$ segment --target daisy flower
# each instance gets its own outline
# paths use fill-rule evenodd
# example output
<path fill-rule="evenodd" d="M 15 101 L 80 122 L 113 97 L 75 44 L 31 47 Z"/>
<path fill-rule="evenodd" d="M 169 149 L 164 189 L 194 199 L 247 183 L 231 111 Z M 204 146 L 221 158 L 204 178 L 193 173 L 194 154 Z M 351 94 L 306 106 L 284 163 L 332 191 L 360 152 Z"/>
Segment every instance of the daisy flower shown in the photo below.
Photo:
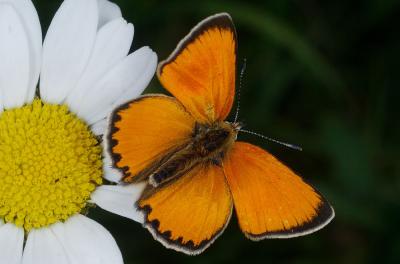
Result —
<path fill-rule="evenodd" d="M 136 195 L 127 189 L 109 191 L 107 186 L 102 188 L 103 177 L 111 180 L 115 178 L 107 158 L 103 161 L 103 147 L 100 139 L 106 128 L 106 117 L 114 107 L 139 95 L 148 84 L 155 71 L 158 57 L 146 46 L 129 54 L 134 32 L 133 26 L 125 21 L 118 6 L 106 0 L 65 0 L 55 15 L 42 45 L 42 34 L 37 12 L 30 0 L 0 0 L 0 263 L 122 263 L 122 256 L 115 241 L 106 229 L 84 215 L 89 204 L 99 202 L 114 211 L 127 216 L 132 213 L 116 199 L 122 195 Z"/>

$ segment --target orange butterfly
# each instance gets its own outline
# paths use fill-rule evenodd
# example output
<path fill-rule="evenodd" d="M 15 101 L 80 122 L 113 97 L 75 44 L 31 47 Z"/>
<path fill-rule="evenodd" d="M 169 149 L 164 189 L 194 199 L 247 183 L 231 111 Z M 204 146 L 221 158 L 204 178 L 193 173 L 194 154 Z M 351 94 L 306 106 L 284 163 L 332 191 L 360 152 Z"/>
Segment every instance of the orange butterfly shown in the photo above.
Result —
<path fill-rule="evenodd" d="M 242 232 L 252 240 L 296 237 L 317 231 L 329 223 L 334 216 L 334 211 L 322 195 L 270 154 L 260 148 L 250 144 L 236 141 L 237 135 L 241 128 L 239 123 L 224 121 L 231 110 L 234 99 L 235 87 L 237 41 L 235 28 L 229 14 L 221 13 L 207 18 L 197 25 L 179 44 L 169 58 L 159 64 L 157 74 L 162 84 L 174 97 L 157 94 L 146 95 L 120 106 L 112 115 L 110 132 L 107 136 L 115 166 L 123 171 L 125 183 L 147 182 L 146 187 L 136 205 L 138 210 L 144 213 L 144 225 L 164 246 L 189 254 L 198 254 L 205 250 L 223 231 L 229 222 L 234 206 Z"/>

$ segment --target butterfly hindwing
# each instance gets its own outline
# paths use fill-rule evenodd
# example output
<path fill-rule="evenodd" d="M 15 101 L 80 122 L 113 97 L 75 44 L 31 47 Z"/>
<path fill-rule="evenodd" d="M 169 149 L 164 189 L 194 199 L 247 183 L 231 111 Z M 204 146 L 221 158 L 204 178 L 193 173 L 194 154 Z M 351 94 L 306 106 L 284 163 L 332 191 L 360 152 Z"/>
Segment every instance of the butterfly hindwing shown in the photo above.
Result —
<path fill-rule="evenodd" d="M 226 12 L 209 17 L 201 22 L 180 42 L 175 50 L 168 59 L 160 63 L 157 72 L 158 77 L 164 88 L 171 92 L 197 120 L 205 123 L 209 123 L 218 120 L 224 120 L 228 115 L 232 107 L 235 91 L 236 61 L 236 51 L 237 47 L 236 32 L 230 16 Z"/>
<path fill-rule="evenodd" d="M 114 165 L 125 173 L 124 181 L 128 182 L 132 182 L 147 170 L 159 166 L 159 162 L 168 156 L 173 154 L 176 150 L 185 146 L 190 139 L 195 122 L 193 118 L 175 98 L 162 95 L 146 95 L 125 104 L 116 109 L 112 115 L 111 132 L 108 136 L 109 147 L 114 157 Z"/>
<path fill-rule="evenodd" d="M 233 196 L 234 204 L 240 227 L 247 237 L 253 240 L 258 240 L 266 238 L 286 238 L 299 236 L 311 233 L 320 229 L 330 222 L 334 215 L 334 211 L 321 194 L 308 184 L 304 182 L 301 178 L 271 155 L 262 149 L 248 143 L 236 142 L 233 148 L 227 155 L 223 163 L 230 190 Z"/>
<path fill-rule="evenodd" d="M 155 190 L 149 190 L 150 194 L 145 191 L 137 203 L 138 209 L 145 214 L 145 225 L 157 240 L 164 244 L 167 248 L 171 248 L 189 254 L 199 254 L 209 246 L 225 228 L 230 218 L 232 210 L 232 201 L 223 171 L 221 167 L 208 163 L 210 164 L 200 164 L 172 183 L 168 184 L 164 187 L 159 187 Z"/>

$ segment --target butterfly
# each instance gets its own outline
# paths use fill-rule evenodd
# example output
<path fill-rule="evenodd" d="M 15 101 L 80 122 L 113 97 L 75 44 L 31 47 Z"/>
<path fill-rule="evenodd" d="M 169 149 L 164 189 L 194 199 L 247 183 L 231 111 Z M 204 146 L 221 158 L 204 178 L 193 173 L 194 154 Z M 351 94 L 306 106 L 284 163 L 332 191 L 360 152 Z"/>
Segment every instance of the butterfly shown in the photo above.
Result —
<path fill-rule="evenodd" d="M 126 103 L 114 110 L 110 119 L 110 131 L 106 136 L 115 167 L 123 172 L 123 183 L 145 183 L 146 187 L 134 206 L 144 215 L 144 225 L 158 241 L 168 248 L 193 255 L 201 253 L 223 232 L 235 210 L 241 231 L 250 239 L 256 241 L 268 238 L 287 238 L 305 235 L 321 229 L 334 218 L 334 210 L 322 195 L 269 153 L 254 145 L 236 140 L 241 128 L 240 123 L 225 121 L 231 110 L 235 94 L 237 39 L 235 27 L 229 14 L 223 13 L 208 17 L 197 25 L 177 46 L 174 52 L 158 66 L 157 75 L 161 83 L 174 97 L 158 94 L 148 94 Z"/>

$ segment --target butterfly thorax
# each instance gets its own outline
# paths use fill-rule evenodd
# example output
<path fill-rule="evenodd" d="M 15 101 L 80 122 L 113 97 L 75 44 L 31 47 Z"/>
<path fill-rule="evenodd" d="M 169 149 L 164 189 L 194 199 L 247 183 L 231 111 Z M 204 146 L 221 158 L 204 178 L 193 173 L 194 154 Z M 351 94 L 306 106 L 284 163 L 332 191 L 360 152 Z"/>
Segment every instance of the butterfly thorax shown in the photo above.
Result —
<path fill-rule="evenodd" d="M 205 124 L 196 123 L 193 132 L 193 137 L 192 148 L 194 152 L 197 156 L 212 159 L 216 159 L 219 155 L 223 154 L 236 139 L 237 132 L 235 131 L 233 127 L 230 123 L 222 122 L 218 122 L 211 125 Z"/>
<path fill-rule="evenodd" d="M 222 159 L 226 152 L 230 149 L 237 137 L 237 125 L 226 122 L 216 122 L 212 124 L 206 124 L 196 123 L 193 129 L 192 135 L 188 143 L 171 154 L 165 155 L 169 158 L 165 160 L 149 175 L 149 180 L 150 184 L 156 187 L 184 175 L 188 171 L 199 165 L 209 163 L 210 162 L 220 167 Z"/>

